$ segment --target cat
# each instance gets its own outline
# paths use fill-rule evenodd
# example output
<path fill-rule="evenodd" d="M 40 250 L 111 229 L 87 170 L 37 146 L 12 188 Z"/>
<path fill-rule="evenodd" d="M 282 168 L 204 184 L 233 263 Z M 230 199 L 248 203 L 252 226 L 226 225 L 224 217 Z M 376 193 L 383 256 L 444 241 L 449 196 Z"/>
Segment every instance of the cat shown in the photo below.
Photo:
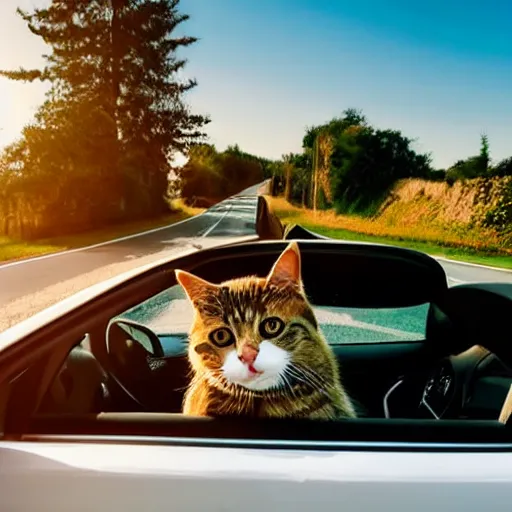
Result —
<path fill-rule="evenodd" d="M 317 320 L 305 294 L 301 274 L 301 257 L 297 242 L 291 242 L 278 258 L 266 278 L 251 276 L 233 279 L 219 284 L 214 284 L 183 270 L 175 270 L 177 280 L 184 290 L 194 309 L 194 317 L 189 334 L 188 358 L 192 369 L 192 379 L 184 395 L 183 413 L 187 415 L 206 416 L 239 415 L 257 417 L 332 419 L 343 417 L 356 417 L 355 407 L 341 383 L 335 355 L 319 330 Z"/>

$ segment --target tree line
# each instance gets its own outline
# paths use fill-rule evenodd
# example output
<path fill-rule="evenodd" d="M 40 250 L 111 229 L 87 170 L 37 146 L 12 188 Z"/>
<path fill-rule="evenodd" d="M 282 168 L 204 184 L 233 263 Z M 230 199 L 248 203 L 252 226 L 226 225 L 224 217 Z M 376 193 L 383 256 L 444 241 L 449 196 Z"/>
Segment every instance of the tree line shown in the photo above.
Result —
<path fill-rule="evenodd" d="M 268 159 L 256 156 L 241 150 L 238 145 L 228 146 L 226 150 L 219 152 L 212 144 L 202 143 L 193 145 L 189 150 L 187 163 L 178 171 L 176 183 L 172 184 L 175 195 L 181 197 L 191 206 L 207 207 L 263 180 L 272 176 L 271 168 L 274 162 Z"/>
<path fill-rule="evenodd" d="M 481 136 L 481 146 L 479 154 L 457 162 L 447 169 L 434 169 L 431 154 L 421 154 L 413 149 L 414 140 L 406 136 L 399 130 L 379 129 L 372 126 L 360 109 L 350 108 L 326 123 L 308 128 L 302 140 L 302 152 L 283 155 L 281 160 L 271 165 L 275 183 L 274 193 L 284 195 L 287 200 L 313 209 L 333 208 L 339 213 L 350 213 L 372 215 L 376 212 L 397 180 L 408 178 L 418 178 L 426 180 L 443 181 L 450 185 L 462 180 L 512 177 L 512 157 L 492 164 L 489 153 L 489 141 L 485 134 Z M 489 224 L 498 227 L 512 223 L 512 203 L 508 198 L 512 199 L 512 180 L 509 181 L 499 216 L 489 216 Z"/>

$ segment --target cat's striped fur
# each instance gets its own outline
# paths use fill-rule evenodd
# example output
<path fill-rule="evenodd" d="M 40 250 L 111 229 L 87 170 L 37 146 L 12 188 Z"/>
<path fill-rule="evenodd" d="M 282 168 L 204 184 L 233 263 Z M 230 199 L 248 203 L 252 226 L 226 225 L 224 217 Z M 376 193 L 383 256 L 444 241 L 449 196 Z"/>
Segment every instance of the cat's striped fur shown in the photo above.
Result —
<path fill-rule="evenodd" d="M 189 358 L 193 373 L 193 377 L 185 395 L 183 410 L 184 414 L 201 416 L 238 415 L 261 417 L 283 417 L 332 419 L 338 417 L 355 417 L 354 407 L 341 383 L 335 356 L 319 330 L 316 318 L 303 290 L 300 269 L 300 253 L 296 243 L 292 242 L 278 258 L 267 278 L 249 277 L 235 279 L 216 285 L 184 271 L 176 270 L 177 278 L 193 304 L 195 313 L 189 337 Z"/>

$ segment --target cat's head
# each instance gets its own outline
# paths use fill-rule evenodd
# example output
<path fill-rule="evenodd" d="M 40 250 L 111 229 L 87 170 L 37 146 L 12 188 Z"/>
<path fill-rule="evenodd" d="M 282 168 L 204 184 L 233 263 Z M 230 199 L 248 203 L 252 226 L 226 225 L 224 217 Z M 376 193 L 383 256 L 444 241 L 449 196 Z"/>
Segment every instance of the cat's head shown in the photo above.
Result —
<path fill-rule="evenodd" d="M 265 279 L 253 276 L 234 279 L 216 285 L 185 271 L 177 270 L 175 275 L 194 307 L 195 313 L 190 333 L 189 355 L 193 368 L 207 377 L 212 384 L 222 387 L 237 385 L 256 392 L 285 387 L 298 376 L 301 367 L 303 376 L 308 367 L 318 367 L 325 363 L 327 346 L 323 337 L 319 335 L 317 321 L 304 293 L 301 276 L 301 259 L 297 242 L 292 242 L 280 255 Z"/>

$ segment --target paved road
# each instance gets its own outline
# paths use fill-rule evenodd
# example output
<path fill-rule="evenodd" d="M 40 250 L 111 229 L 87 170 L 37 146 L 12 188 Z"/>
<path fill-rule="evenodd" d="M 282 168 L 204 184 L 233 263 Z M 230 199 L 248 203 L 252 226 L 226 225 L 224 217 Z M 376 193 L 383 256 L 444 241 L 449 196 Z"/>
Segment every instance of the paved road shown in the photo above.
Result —
<path fill-rule="evenodd" d="M 506 270 L 499 270 L 477 265 L 460 263 L 449 260 L 438 258 L 439 263 L 442 265 L 448 277 L 449 284 L 453 285 L 474 282 L 508 282 L 512 283 L 512 271 Z"/>
<path fill-rule="evenodd" d="M 255 234 L 257 195 L 262 186 L 258 185 L 249 188 L 211 208 L 204 213 L 176 224 L 161 228 L 139 235 L 124 237 L 118 241 L 98 244 L 90 247 L 0 265 L 0 306 L 20 298 L 37 292 L 47 287 L 106 266 L 138 258 L 166 250 L 174 252 L 182 249 L 191 244 L 196 244 L 205 238 L 226 237 L 241 237 Z"/>
<path fill-rule="evenodd" d="M 255 228 L 257 195 L 261 188 L 258 184 L 217 205 L 200 215 L 179 223 L 147 232 L 143 234 L 126 237 L 114 242 L 107 242 L 87 248 L 0 265 L 0 305 L 39 291 L 47 287 L 108 265 L 138 258 L 166 250 L 177 251 L 204 238 L 223 237 L 238 237 L 255 234 Z M 447 272 L 451 285 L 467 282 L 482 281 L 505 281 L 512 282 L 512 272 L 505 272 L 477 266 L 471 266 L 449 261 L 439 261 Z"/>

